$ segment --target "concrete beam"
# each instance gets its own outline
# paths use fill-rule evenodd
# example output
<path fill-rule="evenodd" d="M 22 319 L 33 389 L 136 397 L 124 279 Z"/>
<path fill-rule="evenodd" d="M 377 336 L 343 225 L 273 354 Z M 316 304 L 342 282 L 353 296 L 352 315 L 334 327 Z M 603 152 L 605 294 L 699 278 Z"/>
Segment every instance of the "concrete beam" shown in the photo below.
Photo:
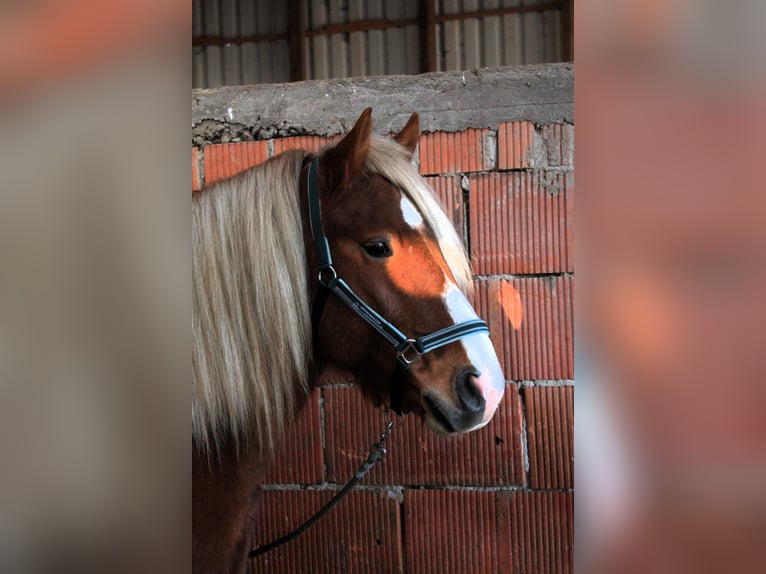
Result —
<path fill-rule="evenodd" d="M 194 145 L 231 141 L 259 140 L 292 135 L 334 135 L 347 132 L 363 109 L 369 106 L 373 108 L 374 132 L 391 133 L 401 128 L 412 112 L 419 111 L 422 131 L 458 131 L 468 128 L 495 128 L 503 121 L 528 120 L 535 123 L 574 122 L 574 66 L 570 64 L 546 64 L 529 66 L 484 69 L 461 72 L 432 73 L 413 76 L 384 76 L 192 90 L 192 136 Z"/>

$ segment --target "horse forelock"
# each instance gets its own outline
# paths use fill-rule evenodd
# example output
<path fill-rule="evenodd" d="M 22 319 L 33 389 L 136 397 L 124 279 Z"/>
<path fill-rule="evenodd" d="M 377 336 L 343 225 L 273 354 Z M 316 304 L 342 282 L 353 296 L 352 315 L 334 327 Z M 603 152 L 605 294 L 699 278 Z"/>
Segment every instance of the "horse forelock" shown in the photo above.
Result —
<path fill-rule="evenodd" d="M 276 436 L 293 413 L 297 395 L 307 392 L 307 376 L 310 348 L 310 329 L 308 280 L 298 193 L 301 169 L 307 152 L 288 152 L 228 180 L 215 184 L 192 199 L 193 282 L 193 379 L 192 420 L 193 442 L 208 456 L 214 455 L 231 442 L 238 451 L 245 447 L 273 449 Z"/>
<path fill-rule="evenodd" d="M 437 241 L 443 257 L 458 285 L 464 291 L 470 291 L 472 287 L 472 272 L 462 241 L 434 193 L 419 173 L 405 149 L 390 138 L 372 137 L 366 165 L 368 170 L 385 178 L 398 187 L 408 197 L 433 233 Z"/>

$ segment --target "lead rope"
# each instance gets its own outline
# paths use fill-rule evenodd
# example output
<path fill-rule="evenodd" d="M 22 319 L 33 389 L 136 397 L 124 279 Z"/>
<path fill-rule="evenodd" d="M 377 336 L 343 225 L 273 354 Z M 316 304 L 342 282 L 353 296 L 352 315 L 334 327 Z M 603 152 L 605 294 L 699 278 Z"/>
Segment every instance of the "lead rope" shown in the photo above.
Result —
<path fill-rule="evenodd" d="M 250 551 L 247 557 L 250 559 L 268 552 L 296 538 L 302 534 L 322 518 L 353 489 L 360 480 L 379 462 L 388 454 L 384 444 L 393 429 L 400 425 L 389 419 L 387 410 L 386 417 L 387 424 L 378 442 L 373 445 L 367 458 L 347 484 L 323 507 L 313 516 L 302 525 L 291 532 L 271 542 Z"/>

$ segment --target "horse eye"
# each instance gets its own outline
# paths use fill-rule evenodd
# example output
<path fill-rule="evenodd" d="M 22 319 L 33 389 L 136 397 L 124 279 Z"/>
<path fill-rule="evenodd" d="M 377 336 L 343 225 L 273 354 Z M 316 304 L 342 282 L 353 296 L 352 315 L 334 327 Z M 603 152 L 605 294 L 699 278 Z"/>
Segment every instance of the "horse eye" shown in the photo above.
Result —
<path fill-rule="evenodd" d="M 393 254 L 391 249 L 387 242 L 381 240 L 364 243 L 363 246 L 368 255 L 374 258 L 379 259 L 390 257 Z"/>

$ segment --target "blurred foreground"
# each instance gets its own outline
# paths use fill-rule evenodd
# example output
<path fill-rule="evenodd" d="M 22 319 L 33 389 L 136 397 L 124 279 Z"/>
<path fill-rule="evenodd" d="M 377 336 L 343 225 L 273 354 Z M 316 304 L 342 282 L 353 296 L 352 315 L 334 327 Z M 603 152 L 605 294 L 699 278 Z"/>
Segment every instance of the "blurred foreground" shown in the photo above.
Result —
<path fill-rule="evenodd" d="M 581 6 L 576 19 L 577 88 L 576 93 L 578 199 L 577 222 L 578 242 L 576 440 L 576 566 L 586 573 L 715 572 L 766 572 L 763 545 L 766 536 L 766 347 L 763 332 L 766 274 L 766 186 L 761 175 L 766 127 L 766 64 L 763 38 L 766 4 L 760 2 L 670 1 L 590 1 Z"/>
<path fill-rule="evenodd" d="M 178 2 L 12 1 L 0 6 L 0 408 L 0 572 L 172 572 L 189 570 L 189 518 L 188 381 L 190 288 L 188 131 L 189 65 L 187 39 L 191 8 Z"/>

